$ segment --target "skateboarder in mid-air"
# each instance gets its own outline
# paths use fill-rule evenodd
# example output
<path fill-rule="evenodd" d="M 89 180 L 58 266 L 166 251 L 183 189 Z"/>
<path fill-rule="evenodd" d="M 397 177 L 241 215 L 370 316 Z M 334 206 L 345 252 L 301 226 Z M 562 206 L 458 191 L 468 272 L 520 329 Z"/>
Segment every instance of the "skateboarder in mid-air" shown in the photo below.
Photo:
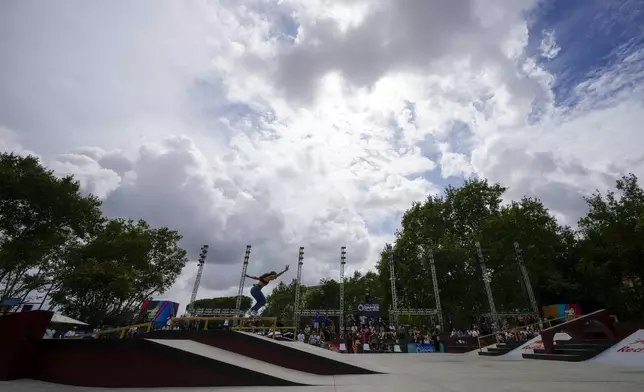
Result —
<path fill-rule="evenodd" d="M 249 314 L 252 316 L 257 316 L 259 311 L 266 303 L 265 297 L 262 292 L 262 288 L 268 284 L 271 281 L 276 279 L 284 273 L 289 270 L 289 265 L 286 265 L 284 271 L 277 273 L 274 271 L 269 272 L 257 277 L 245 275 L 246 278 L 257 280 L 258 284 L 254 284 L 250 291 L 251 295 L 256 301 L 255 305 L 250 309 Z"/>

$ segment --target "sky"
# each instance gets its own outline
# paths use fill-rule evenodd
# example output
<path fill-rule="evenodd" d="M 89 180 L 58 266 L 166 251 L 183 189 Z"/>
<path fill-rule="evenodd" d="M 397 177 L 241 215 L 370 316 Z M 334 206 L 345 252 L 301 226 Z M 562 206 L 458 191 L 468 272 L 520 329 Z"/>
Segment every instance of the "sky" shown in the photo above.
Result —
<path fill-rule="evenodd" d="M 562 224 L 573 225 L 586 211 L 583 196 L 613 188 L 615 179 L 627 173 L 644 174 L 644 3 L 634 0 L 225 0 L 56 1 L 10 0 L 0 2 L 0 150 L 36 155 L 59 175 L 74 174 L 84 191 L 98 195 L 108 216 L 138 219 L 180 230 L 191 260 L 172 289 L 162 295 L 185 306 L 191 295 L 200 245 L 211 245 L 198 297 L 236 294 L 246 244 L 253 245 L 248 272 L 254 275 L 292 265 L 284 280 L 295 277 L 299 246 L 305 247 L 303 282 L 310 285 L 322 278 L 339 278 L 340 246 L 346 246 L 348 271 L 372 269 L 384 244 L 393 240 L 401 215 L 412 203 L 475 176 L 508 186 L 507 201 L 525 196 L 540 198 Z"/>

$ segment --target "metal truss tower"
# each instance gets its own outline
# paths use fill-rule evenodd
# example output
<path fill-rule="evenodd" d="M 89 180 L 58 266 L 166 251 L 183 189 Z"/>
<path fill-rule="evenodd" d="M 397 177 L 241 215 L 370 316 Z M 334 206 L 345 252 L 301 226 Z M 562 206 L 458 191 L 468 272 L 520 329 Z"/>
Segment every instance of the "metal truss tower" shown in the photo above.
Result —
<path fill-rule="evenodd" d="M 390 273 L 391 288 L 392 298 L 392 303 L 391 308 L 393 312 L 393 322 L 397 324 L 398 301 L 396 291 L 396 282 L 394 266 L 394 259 L 393 248 L 390 244 L 387 247 L 388 254 L 388 258 Z"/>
<path fill-rule="evenodd" d="M 514 246 L 516 258 L 519 265 L 528 294 L 529 299 L 532 310 L 540 323 L 541 319 L 540 314 L 537 302 L 533 291 L 528 273 L 526 268 L 524 262 L 522 255 L 522 251 L 520 247 L 518 242 L 514 242 Z"/>
<path fill-rule="evenodd" d="M 197 295 L 200 284 L 200 281 L 202 276 L 206 258 L 208 251 L 209 245 L 203 245 L 201 248 L 199 257 L 198 262 L 198 271 L 196 276 L 192 294 L 189 306 L 189 313 L 193 313 L 194 303 L 196 300 Z"/>
<path fill-rule="evenodd" d="M 440 295 L 434 258 L 432 246 L 430 244 L 428 247 L 428 256 L 430 264 L 433 286 L 435 298 L 436 308 L 439 325 L 444 329 L 445 327 L 443 323 L 442 306 L 441 307 Z"/>
<path fill-rule="evenodd" d="M 242 270 L 240 280 L 237 297 L 236 300 L 236 304 L 235 309 L 237 315 L 242 313 L 241 309 L 241 305 L 243 294 L 244 287 L 245 283 L 245 279 L 251 251 L 251 245 L 247 245 L 246 247 Z"/>
<path fill-rule="evenodd" d="M 345 328 L 344 311 L 345 305 L 344 300 L 345 286 L 345 275 L 346 253 L 346 246 L 341 246 L 341 254 L 340 285 L 340 309 L 339 331 L 340 339 L 344 340 L 345 334 Z"/>
<path fill-rule="evenodd" d="M 301 281 L 302 269 L 304 253 L 304 247 L 299 247 L 298 263 L 297 278 L 295 292 L 294 316 L 293 325 L 294 323 L 294 328 L 299 329 L 300 310 L 301 294 Z"/>
<path fill-rule="evenodd" d="M 480 263 L 482 274 L 483 281 L 484 283 L 489 305 L 490 311 L 490 315 L 494 322 L 498 322 L 498 316 L 492 292 L 490 283 L 490 279 L 483 254 L 481 249 L 480 242 L 477 241 L 475 244 Z M 500 324 L 496 326 L 500 328 Z"/>

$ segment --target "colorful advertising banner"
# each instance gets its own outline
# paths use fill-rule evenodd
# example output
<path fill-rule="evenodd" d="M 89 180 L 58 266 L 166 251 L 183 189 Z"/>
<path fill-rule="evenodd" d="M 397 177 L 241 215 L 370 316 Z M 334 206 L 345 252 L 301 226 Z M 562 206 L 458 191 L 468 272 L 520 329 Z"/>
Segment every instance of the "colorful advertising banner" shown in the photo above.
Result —
<path fill-rule="evenodd" d="M 562 318 L 568 315 L 572 315 L 577 316 L 582 315 L 581 307 L 577 304 L 554 304 L 556 305 L 543 306 L 542 309 L 543 313 L 543 317 L 548 318 Z"/>
<path fill-rule="evenodd" d="M 143 316 L 144 322 L 154 322 L 153 328 L 159 329 L 165 326 L 169 318 L 176 317 L 179 308 L 179 304 L 174 302 L 168 301 L 146 300 L 141 304 L 140 313 Z"/>
<path fill-rule="evenodd" d="M 432 353 L 436 352 L 434 344 L 422 343 L 408 343 L 408 353 L 413 353 L 411 354 L 420 353 Z"/>
<path fill-rule="evenodd" d="M 644 330 L 638 330 L 617 344 L 610 348 L 591 360 L 591 361 L 605 364 L 614 365 L 634 366 L 644 369 Z"/>

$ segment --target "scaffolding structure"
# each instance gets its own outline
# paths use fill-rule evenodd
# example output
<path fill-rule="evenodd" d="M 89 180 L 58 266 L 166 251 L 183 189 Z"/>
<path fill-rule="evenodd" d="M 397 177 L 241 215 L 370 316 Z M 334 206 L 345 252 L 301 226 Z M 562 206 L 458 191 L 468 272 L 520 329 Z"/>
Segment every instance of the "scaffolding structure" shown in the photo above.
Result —
<path fill-rule="evenodd" d="M 297 277 L 295 291 L 295 298 L 293 320 L 293 324 L 296 329 L 298 328 L 300 316 L 301 298 L 301 281 L 302 269 L 304 253 L 304 247 L 299 247 L 298 262 Z"/>
<path fill-rule="evenodd" d="M 192 314 L 196 316 L 222 316 L 241 317 L 244 315 L 244 311 L 236 309 L 202 308 L 197 308 L 193 310 Z"/>
<path fill-rule="evenodd" d="M 430 268 L 432 277 L 433 287 L 435 295 L 435 303 L 437 314 L 438 321 L 441 328 L 444 328 L 443 319 L 442 309 L 439 290 L 436 270 L 432 246 L 430 244 L 427 249 L 429 264 L 430 262 Z"/>
<path fill-rule="evenodd" d="M 341 249 L 340 288 L 340 309 L 301 309 L 301 291 L 300 293 L 303 259 L 303 247 L 300 248 L 300 253 L 298 263 L 298 269 L 296 287 L 296 293 L 294 315 L 294 328 L 299 329 L 300 316 L 314 316 L 318 315 L 335 316 L 339 317 L 340 338 L 344 339 L 345 334 L 344 311 L 344 292 L 346 256 L 346 247 L 342 245 Z"/>
<path fill-rule="evenodd" d="M 203 271 L 208 251 L 209 245 L 203 245 L 200 250 L 200 253 L 198 261 L 198 271 L 196 276 L 190 301 L 189 306 L 189 313 L 191 313 L 194 306 L 198 292 Z"/>
<path fill-rule="evenodd" d="M 345 335 L 344 310 L 345 305 L 344 300 L 344 290 L 345 276 L 346 254 L 346 246 L 341 246 L 341 255 L 340 260 L 341 258 L 340 283 L 340 306 L 339 313 L 340 311 L 339 329 L 340 339 L 344 339 Z"/>
<path fill-rule="evenodd" d="M 243 314 L 243 311 L 241 311 L 241 305 L 247 270 L 248 265 L 250 257 L 251 249 L 251 245 L 247 245 L 245 252 L 240 280 L 237 297 L 236 299 L 235 314 Z"/>
<path fill-rule="evenodd" d="M 538 304 L 534 295 L 534 294 L 529 276 L 523 260 L 522 251 L 520 247 L 518 242 L 514 242 L 515 254 L 518 263 L 521 271 L 525 286 L 527 291 L 532 311 L 537 318 L 540 323 L 541 319 Z"/>
<path fill-rule="evenodd" d="M 246 274 L 251 252 L 251 245 L 247 245 L 244 257 L 241 275 L 238 290 L 235 309 L 217 309 L 195 308 L 193 304 L 195 302 L 201 279 L 206 256 L 208 251 L 208 245 L 203 245 L 201 251 L 200 257 L 198 263 L 199 267 L 188 311 L 189 314 L 193 316 L 198 315 L 216 315 L 236 317 L 239 316 L 243 316 L 245 312 L 241 308 L 241 304 L 242 300 Z"/>
<path fill-rule="evenodd" d="M 396 282 L 394 256 L 393 248 L 389 243 L 387 246 L 392 296 L 392 304 L 390 308 L 390 320 L 397 324 L 398 320 L 398 316 L 423 315 L 437 316 L 442 327 L 442 313 L 440 310 L 440 302 L 438 286 L 433 259 L 433 252 L 431 252 L 431 246 L 428 248 L 430 257 L 429 258 L 437 308 L 436 309 L 424 308 L 399 308 L 396 287 Z"/>
<path fill-rule="evenodd" d="M 487 296 L 490 311 L 487 315 L 495 322 L 497 322 L 499 316 L 497 312 L 496 307 L 491 288 L 490 279 L 485 260 L 479 241 L 476 241 L 475 244 L 482 274 L 482 280 L 483 280 Z"/>
<path fill-rule="evenodd" d="M 529 299 L 532 312 L 498 312 L 496 307 L 491 288 L 489 272 L 488 272 L 484 256 L 481 247 L 480 242 L 477 241 L 475 244 L 481 267 L 482 275 L 489 304 L 490 312 L 483 314 L 483 316 L 491 319 L 495 322 L 499 322 L 498 326 L 500 327 L 500 319 L 504 317 L 510 317 L 532 315 L 541 321 L 540 315 L 538 307 L 531 284 L 527 270 L 524 264 L 521 250 L 518 242 L 514 242 L 515 255 Z"/>

